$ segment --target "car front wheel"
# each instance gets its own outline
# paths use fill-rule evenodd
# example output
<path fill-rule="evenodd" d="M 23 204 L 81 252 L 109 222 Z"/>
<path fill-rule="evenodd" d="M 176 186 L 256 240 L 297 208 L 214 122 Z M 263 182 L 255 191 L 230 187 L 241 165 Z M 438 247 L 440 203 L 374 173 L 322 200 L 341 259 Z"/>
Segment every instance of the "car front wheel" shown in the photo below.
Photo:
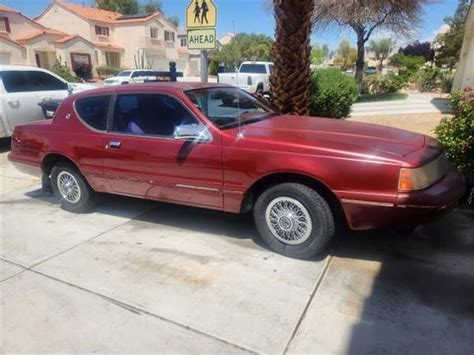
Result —
<path fill-rule="evenodd" d="M 77 213 L 83 213 L 88 211 L 94 204 L 94 192 L 80 172 L 72 164 L 62 163 L 53 167 L 51 174 L 51 186 L 56 196 L 60 201 L 62 208 L 70 212 Z"/>
<path fill-rule="evenodd" d="M 287 256 L 297 258 L 309 258 L 325 251 L 334 234 L 334 220 L 332 212 L 327 203 L 316 191 L 304 185 L 295 183 L 284 183 L 270 188 L 262 193 L 258 198 L 254 207 L 254 217 L 257 229 L 262 238 L 272 250 Z"/>

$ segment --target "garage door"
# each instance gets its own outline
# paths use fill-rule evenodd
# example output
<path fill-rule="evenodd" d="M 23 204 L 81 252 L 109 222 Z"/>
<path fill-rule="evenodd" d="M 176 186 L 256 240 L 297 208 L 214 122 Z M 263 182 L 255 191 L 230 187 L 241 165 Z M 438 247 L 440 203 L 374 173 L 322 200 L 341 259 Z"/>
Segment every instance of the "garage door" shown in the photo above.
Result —
<path fill-rule="evenodd" d="M 6 65 L 10 64 L 10 60 L 11 54 L 9 53 L 0 53 L 0 64 L 8 64 Z"/>

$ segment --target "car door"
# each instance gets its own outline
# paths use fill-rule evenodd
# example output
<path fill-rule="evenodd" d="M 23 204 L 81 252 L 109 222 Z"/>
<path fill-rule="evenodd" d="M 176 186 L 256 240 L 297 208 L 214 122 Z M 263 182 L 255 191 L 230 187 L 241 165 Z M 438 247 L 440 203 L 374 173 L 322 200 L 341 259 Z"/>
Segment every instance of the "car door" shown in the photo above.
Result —
<path fill-rule="evenodd" d="M 216 209 L 223 208 L 223 179 L 220 138 L 209 136 L 211 139 L 204 141 L 178 140 L 173 138 L 176 127 L 188 124 L 202 125 L 196 117 L 176 98 L 166 94 L 131 93 L 117 95 L 111 122 L 104 144 L 106 150 L 104 162 L 104 172 L 112 190 L 116 193 Z"/>
<path fill-rule="evenodd" d="M 41 107 L 38 105 L 42 100 L 48 98 L 56 98 L 61 99 L 67 96 L 67 83 L 63 82 L 56 78 L 46 73 L 32 70 L 12 70 L 10 71 L 5 71 L 1 74 L 4 94 L 2 95 L 2 99 L 5 130 L 7 131 L 7 136 L 11 135 L 15 126 L 22 123 L 36 120 L 40 120 L 44 118 Z"/>

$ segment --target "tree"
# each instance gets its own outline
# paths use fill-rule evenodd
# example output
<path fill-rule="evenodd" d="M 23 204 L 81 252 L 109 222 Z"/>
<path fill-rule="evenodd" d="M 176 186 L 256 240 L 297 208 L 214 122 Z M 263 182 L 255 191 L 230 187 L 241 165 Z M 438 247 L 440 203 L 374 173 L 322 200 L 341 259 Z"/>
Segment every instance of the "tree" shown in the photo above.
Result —
<path fill-rule="evenodd" d="M 177 16 L 171 16 L 173 17 L 169 17 L 168 20 L 170 22 L 176 26 L 177 27 L 179 27 L 179 17 Z"/>
<path fill-rule="evenodd" d="M 326 59 L 329 55 L 329 49 L 327 45 L 325 44 L 321 47 L 317 44 L 313 44 L 311 50 L 311 64 L 318 65 L 319 65 L 323 64 Z"/>
<path fill-rule="evenodd" d="M 441 66 L 446 65 L 452 70 L 459 60 L 464 38 L 466 18 L 469 12 L 470 4 L 470 0 L 459 0 L 458 6 L 454 15 L 450 17 L 445 18 L 445 22 L 450 28 L 446 33 L 439 35 L 436 40 L 438 47 L 435 57 L 435 61 L 436 65 Z"/>
<path fill-rule="evenodd" d="M 410 44 L 409 44 L 405 47 L 399 49 L 399 53 L 408 56 L 420 56 L 424 57 L 426 62 L 432 62 L 434 58 L 435 53 L 432 47 L 430 42 L 422 42 L 416 41 Z"/>
<path fill-rule="evenodd" d="M 357 52 L 356 48 L 352 47 L 348 40 L 342 40 L 336 52 L 336 56 L 333 62 L 343 70 L 348 70 L 346 69 L 352 68 L 357 58 Z"/>
<path fill-rule="evenodd" d="M 407 56 L 401 53 L 397 53 L 390 58 L 390 64 L 395 67 L 399 68 L 399 74 L 404 77 L 409 78 L 419 70 L 426 62 L 425 58 L 421 56 Z"/>
<path fill-rule="evenodd" d="M 148 13 L 163 12 L 162 2 L 158 0 L 149 0 L 147 3 L 141 6 L 140 7 L 140 11 L 144 13 Z"/>
<path fill-rule="evenodd" d="M 416 23 L 421 23 L 420 18 L 422 11 L 422 4 L 430 0 L 375 0 L 371 1 L 363 0 L 316 0 L 314 22 L 316 28 L 334 25 L 352 28 L 357 35 L 357 47 L 356 78 L 358 82 L 362 81 L 364 72 L 365 56 L 365 45 L 369 40 L 374 31 L 383 29 L 393 31 L 399 34 L 406 34 L 412 31 Z"/>
<path fill-rule="evenodd" d="M 370 43 L 369 50 L 373 52 L 375 56 L 375 57 L 379 62 L 379 66 L 381 72 L 383 69 L 383 63 L 393 51 L 394 43 L 394 41 L 390 38 L 384 38 L 377 41 L 371 41 Z"/>
<path fill-rule="evenodd" d="M 133 14 L 137 14 L 139 11 L 139 6 L 137 0 L 97 0 L 96 3 L 98 8 L 111 11 L 117 12 L 126 15 Z"/>
<path fill-rule="evenodd" d="M 275 41 L 271 52 L 274 62 L 273 73 L 270 78 L 270 87 L 272 103 L 281 112 L 308 116 L 310 104 L 311 70 L 310 72 L 311 56 L 310 38 L 315 0 L 273 0 L 273 9 L 276 22 Z"/>
<path fill-rule="evenodd" d="M 242 61 L 249 60 L 255 60 L 270 61 L 270 54 L 273 43 L 272 38 L 263 34 L 248 34 L 240 33 L 232 38 L 231 42 L 224 46 L 215 53 L 214 60 L 227 66 L 237 67 Z"/>

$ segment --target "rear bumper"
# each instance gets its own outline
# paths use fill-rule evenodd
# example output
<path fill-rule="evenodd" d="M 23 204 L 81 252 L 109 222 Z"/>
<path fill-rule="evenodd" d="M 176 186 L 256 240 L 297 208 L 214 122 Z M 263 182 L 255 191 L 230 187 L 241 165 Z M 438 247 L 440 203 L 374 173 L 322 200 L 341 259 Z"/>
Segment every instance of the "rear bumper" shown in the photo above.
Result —
<path fill-rule="evenodd" d="M 23 173 L 30 175 L 32 175 L 38 177 L 42 177 L 42 170 L 41 168 L 37 163 L 28 161 L 20 160 L 13 157 L 12 153 L 9 153 L 7 157 L 8 160 L 14 165 L 16 169 Z"/>
<path fill-rule="evenodd" d="M 346 198 L 342 199 L 342 205 L 350 228 L 354 230 L 363 230 L 383 228 L 392 228 L 416 226 L 430 221 L 435 219 L 454 208 L 465 192 L 465 180 L 461 173 L 455 168 L 450 168 L 447 175 L 440 181 L 434 185 L 424 190 L 408 193 L 399 193 L 394 201 L 390 202 L 370 201 Z"/>

